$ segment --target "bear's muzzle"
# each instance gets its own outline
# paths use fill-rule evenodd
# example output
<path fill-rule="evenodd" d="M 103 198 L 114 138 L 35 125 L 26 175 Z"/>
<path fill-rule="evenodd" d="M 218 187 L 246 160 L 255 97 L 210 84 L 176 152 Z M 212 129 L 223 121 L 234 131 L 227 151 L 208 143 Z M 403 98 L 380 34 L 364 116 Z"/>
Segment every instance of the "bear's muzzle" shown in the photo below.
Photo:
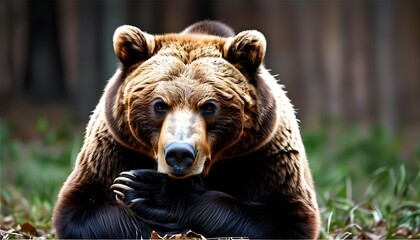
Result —
<path fill-rule="evenodd" d="M 172 173 L 174 176 L 181 177 L 186 175 L 188 168 L 191 167 L 195 160 L 197 151 L 192 145 L 188 143 L 172 142 L 164 149 L 164 154 L 166 163 L 172 168 Z"/>

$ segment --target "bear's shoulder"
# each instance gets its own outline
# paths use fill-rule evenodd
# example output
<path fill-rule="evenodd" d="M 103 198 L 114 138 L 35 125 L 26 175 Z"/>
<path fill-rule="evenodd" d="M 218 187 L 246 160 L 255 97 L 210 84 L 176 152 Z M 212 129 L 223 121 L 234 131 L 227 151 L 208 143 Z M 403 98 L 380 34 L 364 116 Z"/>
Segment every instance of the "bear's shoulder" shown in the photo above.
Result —
<path fill-rule="evenodd" d="M 198 22 L 190 26 L 184 30 L 181 34 L 196 34 L 213 35 L 223 37 L 234 37 L 235 33 L 232 28 L 231 28 L 225 24 L 218 21 L 212 21 L 206 20 L 204 21 Z"/>

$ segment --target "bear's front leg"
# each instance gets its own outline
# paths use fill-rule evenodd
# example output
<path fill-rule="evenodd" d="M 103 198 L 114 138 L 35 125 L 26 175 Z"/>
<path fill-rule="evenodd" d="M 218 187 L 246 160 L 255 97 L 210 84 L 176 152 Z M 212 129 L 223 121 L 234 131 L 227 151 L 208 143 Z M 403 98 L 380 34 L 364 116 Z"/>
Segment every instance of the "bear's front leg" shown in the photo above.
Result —
<path fill-rule="evenodd" d="M 312 209 L 305 208 L 304 199 L 262 199 L 251 202 L 243 202 L 224 192 L 208 190 L 195 182 L 193 178 L 189 178 L 181 180 L 171 178 L 166 175 L 149 170 L 134 170 L 127 172 L 123 172 L 115 181 L 112 187 L 117 194 L 117 198 L 124 203 L 141 218 L 145 221 L 148 226 L 162 235 L 167 234 L 183 233 L 190 230 L 209 238 L 222 237 L 237 237 L 282 239 L 297 238 L 309 238 L 313 235 L 310 223 L 315 216 Z"/>
<path fill-rule="evenodd" d="M 187 231 L 181 223 L 181 220 L 188 210 L 188 204 L 186 200 L 193 191 L 190 191 L 191 183 L 187 180 L 179 180 L 173 179 L 166 175 L 152 170 L 130 170 L 132 171 L 123 172 L 115 180 L 111 188 L 115 191 L 117 200 L 124 203 L 146 221 L 149 226 L 160 234 L 172 234 L 183 233 Z"/>
<path fill-rule="evenodd" d="M 170 234 L 185 233 L 188 229 L 208 237 L 233 236 L 248 236 L 244 233 L 248 230 L 256 231 L 250 221 L 255 215 L 248 216 L 248 207 L 231 196 L 223 192 L 207 190 L 202 186 L 194 181 L 194 177 L 183 179 L 175 179 L 171 178 L 167 175 L 150 170 L 132 170 L 127 172 L 123 172 L 115 180 L 112 188 L 116 194 L 117 200 L 125 204 L 140 217 L 146 221 L 147 225 L 160 234 Z"/>

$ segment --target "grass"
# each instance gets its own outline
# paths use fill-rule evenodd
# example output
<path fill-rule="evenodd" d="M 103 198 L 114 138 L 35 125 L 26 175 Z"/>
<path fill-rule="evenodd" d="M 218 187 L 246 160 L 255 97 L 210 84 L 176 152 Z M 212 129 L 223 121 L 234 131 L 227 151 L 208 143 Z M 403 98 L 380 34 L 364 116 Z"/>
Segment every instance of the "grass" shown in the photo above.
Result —
<path fill-rule="evenodd" d="M 0 202 L 1 234 L 3 239 L 42 237 L 45 238 L 54 238 L 54 233 L 51 227 L 51 216 L 58 192 L 62 184 L 72 169 L 77 154 L 81 146 L 82 133 L 73 134 L 71 129 L 73 129 L 68 122 L 63 122 L 59 127 L 49 130 L 48 121 L 44 118 L 40 118 L 35 127 L 38 134 L 38 139 L 24 142 L 12 137 L 13 125 L 0 120 L 0 159 L 1 163 L 0 188 Z"/>
<path fill-rule="evenodd" d="M 341 239 L 354 238 L 383 239 L 393 239 L 397 238 L 408 239 L 416 239 L 420 238 L 419 228 L 420 218 L 420 204 L 418 197 L 418 187 L 420 183 L 420 173 L 410 180 L 406 174 L 406 168 L 403 164 L 395 168 L 381 168 L 374 172 L 372 181 L 367 187 L 362 201 L 355 201 L 352 196 L 352 184 L 350 180 L 344 185 L 339 187 L 335 193 L 325 191 L 323 195 L 319 196 L 320 199 L 321 211 L 324 223 L 321 233 L 322 238 L 337 238 Z"/>
<path fill-rule="evenodd" d="M 323 224 L 321 231 L 321 238 L 330 239 L 419 239 L 420 235 L 420 178 L 419 166 L 420 154 L 419 143 L 412 147 L 412 159 L 404 159 L 400 154 L 401 140 L 381 125 L 375 125 L 366 131 L 356 128 L 347 129 L 343 127 L 339 128 L 339 134 L 333 135 L 325 131 L 304 132 L 303 136 L 316 183 L 318 196 Z"/>
<path fill-rule="evenodd" d="M 350 128 L 336 125 L 334 131 L 327 131 L 326 127 L 313 131 L 307 131 L 302 133 L 316 184 L 323 224 L 320 237 L 326 239 L 346 239 L 363 238 L 374 239 L 403 238 L 420 239 L 420 196 L 419 192 L 420 180 L 419 166 L 420 162 L 420 143 L 412 147 L 408 159 L 401 156 L 401 139 L 382 126 L 373 126 L 364 132 L 358 127 Z M 40 118 L 35 127 L 38 134 L 37 140 L 23 141 L 13 137 L 14 125 L 0 120 L 0 156 L 1 164 L 0 189 L 0 199 L 1 235 L 3 239 L 14 239 L 40 237 L 49 239 L 54 237 L 54 232 L 51 226 L 51 215 L 59 189 L 72 168 L 77 154 L 81 147 L 82 131 L 72 132 L 72 126 L 67 121 L 52 130 L 46 118 Z"/>

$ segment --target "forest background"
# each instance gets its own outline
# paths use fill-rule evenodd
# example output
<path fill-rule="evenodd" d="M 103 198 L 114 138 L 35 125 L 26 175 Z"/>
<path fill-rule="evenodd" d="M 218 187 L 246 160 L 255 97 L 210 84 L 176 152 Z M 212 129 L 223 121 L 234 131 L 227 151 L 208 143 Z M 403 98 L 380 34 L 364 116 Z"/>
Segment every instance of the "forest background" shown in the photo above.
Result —
<path fill-rule="evenodd" d="M 420 180 L 420 0 L 363 0 L 345 1 L 323 0 L 316 1 L 296 0 L 163 0 L 123 1 L 65 0 L 50 1 L 28 0 L 2 0 L 0 4 L 0 77 L 0 144 L 1 175 L 0 179 L 1 235 L 5 238 L 40 236 L 54 237 L 50 216 L 60 187 L 71 170 L 82 143 L 84 130 L 90 114 L 99 100 L 107 80 L 111 77 L 118 65 L 112 46 L 112 34 L 119 25 L 130 24 L 152 34 L 182 31 L 185 27 L 199 20 L 210 19 L 225 22 L 237 32 L 256 28 L 266 36 L 268 50 L 265 64 L 285 87 L 296 109 L 312 171 L 315 179 L 323 220 L 322 238 L 376 237 L 391 238 L 419 238 L 420 206 L 419 186 Z"/>

